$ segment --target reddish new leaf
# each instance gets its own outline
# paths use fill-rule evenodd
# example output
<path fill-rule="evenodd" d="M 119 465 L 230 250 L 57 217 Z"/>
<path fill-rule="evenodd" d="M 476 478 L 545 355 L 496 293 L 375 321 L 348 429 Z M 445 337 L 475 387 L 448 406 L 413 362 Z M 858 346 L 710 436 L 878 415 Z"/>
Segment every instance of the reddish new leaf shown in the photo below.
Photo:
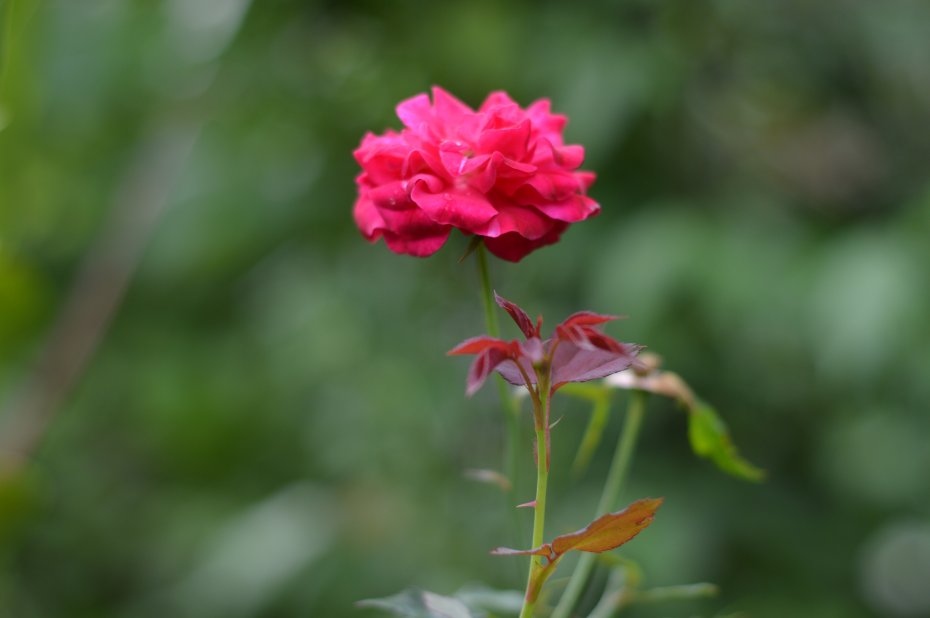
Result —
<path fill-rule="evenodd" d="M 460 344 L 448 353 L 452 355 L 467 354 L 478 355 L 469 372 L 466 394 L 473 394 L 486 380 L 490 372 L 496 370 L 510 383 L 532 389 L 542 379 L 549 383 L 551 393 L 567 382 L 579 382 L 601 378 L 624 370 L 632 366 L 638 369 L 640 365 L 635 357 L 642 348 L 637 345 L 622 343 L 601 332 L 597 326 L 617 317 L 584 311 L 573 314 L 557 327 L 554 337 L 544 341 L 540 340 L 541 316 L 534 325 L 523 310 L 495 293 L 496 302 L 508 312 L 526 337 L 525 341 L 508 341 L 486 336 L 475 337 Z M 548 369 L 548 375 L 540 374 Z"/>
<path fill-rule="evenodd" d="M 551 381 L 554 391 L 567 382 L 582 382 L 602 378 L 629 368 L 635 360 L 635 356 L 642 347 L 631 344 L 620 344 L 622 350 L 617 352 L 600 349 L 589 349 L 578 346 L 572 343 L 563 342 L 557 349 L 552 362 L 552 370 Z"/>
<path fill-rule="evenodd" d="M 500 364 L 508 359 L 508 355 L 497 348 L 489 348 L 478 355 L 469 370 L 467 381 L 466 395 L 470 397 L 481 387 L 491 372 Z"/>
<path fill-rule="evenodd" d="M 539 338 L 534 336 L 519 345 L 520 355 L 528 359 L 533 364 L 541 363 L 545 356 L 545 346 Z"/>
<path fill-rule="evenodd" d="M 570 550 L 576 550 L 594 553 L 600 553 L 614 549 L 628 542 L 652 522 L 656 511 L 664 500 L 647 498 L 635 501 L 625 509 L 616 513 L 609 513 L 597 519 L 586 527 L 576 532 L 556 537 L 552 543 L 553 552 L 559 556 Z"/>
<path fill-rule="evenodd" d="M 516 358 L 500 364 L 496 369 L 506 381 L 516 386 L 525 386 L 524 373 L 529 379 L 531 385 L 537 383 L 537 377 L 531 362 L 526 358 Z M 522 373 L 516 363 L 518 362 L 523 369 Z"/>
<path fill-rule="evenodd" d="M 479 354 L 489 349 L 494 348 L 506 353 L 511 352 L 515 347 L 515 342 L 509 342 L 499 339 L 487 336 L 478 336 L 466 340 L 459 344 L 447 353 L 447 355 L 462 355 Z"/>
<path fill-rule="evenodd" d="M 526 313 L 517 305 L 501 297 L 495 292 L 494 294 L 495 300 L 499 306 L 503 308 L 509 314 L 525 336 L 527 338 L 538 337 L 539 333 Z"/>
<path fill-rule="evenodd" d="M 619 316 L 600 314 L 588 311 L 580 311 L 571 315 L 559 325 L 564 327 L 583 326 L 593 326 L 615 320 L 621 318 Z"/>
<path fill-rule="evenodd" d="M 623 351 L 622 344 L 611 337 L 589 326 L 575 325 L 559 325 L 556 329 L 556 337 L 563 341 L 568 341 L 583 348 L 592 350 L 597 349 L 605 350 L 615 352 Z"/>

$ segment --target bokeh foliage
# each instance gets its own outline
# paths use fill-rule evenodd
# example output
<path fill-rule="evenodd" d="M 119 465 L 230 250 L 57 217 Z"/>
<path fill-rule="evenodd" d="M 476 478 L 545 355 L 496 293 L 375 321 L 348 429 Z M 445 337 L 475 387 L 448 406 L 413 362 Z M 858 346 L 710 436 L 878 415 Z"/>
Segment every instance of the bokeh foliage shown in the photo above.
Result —
<path fill-rule="evenodd" d="M 30 464 L 0 487 L 0 613 L 12 616 L 351 616 L 374 612 L 351 607 L 356 599 L 385 596 L 413 584 L 445 594 L 480 578 L 499 588 L 520 588 L 523 569 L 483 551 L 514 540 L 498 492 L 463 478 L 462 469 L 499 466 L 502 420 L 491 388 L 470 401 L 462 398 L 465 364 L 442 356 L 453 344 L 482 330 L 475 265 L 456 261 L 467 242 L 459 236 L 429 261 L 397 256 L 361 240 L 350 219 L 356 169 L 350 153 L 364 132 L 396 126 L 395 102 L 438 83 L 474 105 L 492 89 L 506 89 L 523 104 L 544 96 L 571 118 L 566 137 L 585 146 L 603 213 L 517 265 L 492 264 L 496 288 L 551 324 L 579 308 L 630 315 L 610 333 L 649 346 L 721 412 L 743 454 L 769 472 L 763 486 L 737 482 L 689 454 L 685 416 L 667 401 L 652 401 L 626 498 L 665 495 L 666 503 L 652 528 L 625 550 L 657 585 L 709 580 L 722 586 L 720 599 L 630 615 L 715 615 L 742 610 L 755 617 L 915 615 L 930 613 L 930 448 L 930 272 L 930 5 L 920 1 L 864 2 L 607 1 L 593 2 L 251 2 L 244 0 L 3 0 L 0 8 L 0 422 L 32 370 L 86 256 L 98 245 L 114 209 L 137 214 L 129 175 L 151 171 L 137 153 L 165 135 L 189 137 L 193 148 L 169 183 L 154 183 L 167 199 L 149 231 L 131 238 L 142 254 L 115 317 Z M 581 483 L 571 480 L 571 462 L 589 410 L 568 399 L 557 401 L 550 531 L 566 532 L 588 522 L 611 450 L 602 447 Z M 522 502 L 532 494 L 526 476 L 517 489 Z M 617 413 L 608 424 L 608 443 L 620 428 Z"/>

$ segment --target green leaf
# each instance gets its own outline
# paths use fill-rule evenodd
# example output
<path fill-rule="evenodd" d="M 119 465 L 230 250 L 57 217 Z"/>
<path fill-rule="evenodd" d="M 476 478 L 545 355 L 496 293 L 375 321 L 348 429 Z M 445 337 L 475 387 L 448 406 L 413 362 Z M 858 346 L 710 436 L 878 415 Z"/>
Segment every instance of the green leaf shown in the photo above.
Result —
<path fill-rule="evenodd" d="M 518 615 L 522 609 L 524 601 L 524 593 L 516 590 L 497 590 L 478 584 L 465 586 L 455 593 L 454 597 L 461 601 L 473 611 L 485 611 L 495 615 Z"/>
<path fill-rule="evenodd" d="M 755 482 L 761 481 L 766 473 L 741 457 L 731 439 L 726 425 L 713 408 L 702 402 L 697 402 L 690 412 L 689 417 L 689 439 L 694 453 L 715 463 L 718 468 L 736 477 Z"/>
<path fill-rule="evenodd" d="M 368 599 L 356 602 L 356 607 L 380 609 L 393 615 L 408 618 L 485 618 L 483 613 L 473 613 L 461 600 L 413 588 L 410 588 L 392 596 L 378 599 Z"/>

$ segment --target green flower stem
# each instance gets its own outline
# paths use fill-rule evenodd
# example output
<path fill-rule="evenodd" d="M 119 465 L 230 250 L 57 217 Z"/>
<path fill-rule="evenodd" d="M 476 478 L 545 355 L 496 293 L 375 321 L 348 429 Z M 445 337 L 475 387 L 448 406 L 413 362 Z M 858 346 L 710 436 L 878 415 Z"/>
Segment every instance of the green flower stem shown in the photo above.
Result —
<path fill-rule="evenodd" d="M 503 474 L 510 481 L 512 489 L 517 487 L 518 454 L 520 445 L 519 428 L 519 406 L 515 398 L 510 395 L 507 383 L 497 374 L 496 381 L 500 398 L 504 409 L 506 421 L 506 444 L 504 456 Z M 496 303 L 493 297 L 494 293 L 490 281 L 487 253 L 483 243 L 479 243 L 475 251 L 481 285 L 487 333 L 492 337 L 500 337 L 500 332 L 496 309 Z"/>
<path fill-rule="evenodd" d="M 533 532 L 531 548 L 543 545 L 549 463 L 548 458 L 547 438 L 548 430 L 548 410 L 550 397 L 548 384 L 543 380 L 539 387 L 540 409 L 536 411 L 536 427 L 537 477 Z M 520 618 L 530 618 L 533 614 L 541 587 L 545 580 L 546 572 L 546 558 L 542 556 L 532 556 L 530 560 L 530 566 L 527 584 L 527 589 L 523 607 L 520 614 Z"/>
<path fill-rule="evenodd" d="M 647 392 L 633 389 L 630 393 L 630 399 L 624 425 L 595 515 L 597 517 L 611 511 L 614 507 L 625 482 L 644 415 Z M 584 553 L 580 558 L 568 584 L 557 606 L 551 615 L 551 618 L 569 618 L 592 572 L 596 557 L 594 554 Z"/>
<path fill-rule="evenodd" d="M 490 279 L 487 256 L 487 252 L 483 243 L 479 243 L 475 251 L 476 257 L 482 289 L 485 318 L 488 334 L 493 337 L 500 337 L 499 325 L 495 308 L 496 303 L 493 297 L 493 290 L 490 283 Z"/>

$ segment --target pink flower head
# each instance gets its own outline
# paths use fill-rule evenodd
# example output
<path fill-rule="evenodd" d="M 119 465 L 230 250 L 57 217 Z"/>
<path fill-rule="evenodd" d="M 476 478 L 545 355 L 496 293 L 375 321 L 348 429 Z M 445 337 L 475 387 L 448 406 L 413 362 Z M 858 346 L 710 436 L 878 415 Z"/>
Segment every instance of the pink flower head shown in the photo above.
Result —
<path fill-rule="evenodd" d="M 617 319 L 617 316 L 603 315 L 585 311 L 572 314 L 557 326 L 551 339 L 541 340 L 542 317 L 537 318 L 535 325 L 521 308 L 495 294 L 496 302 L 508 312 L 524 335 L 524 341 L 514 340 L 509 341 L 485 336 L 476 337 L 463 342 L 450 351 L 450 355 L 472 354 L 477 355 L 469 371 L 466 394 L 471 395 L 479 389 L 492 371 L 498 371 L 509 383 L 525 386 L 532 392 L 535 385 L 547 384 L 550 394 L 566 383 L 587 381 L 604 377 L 625 370 L 636 362 L 635 357 L 643 346 L 619 342 L 599 330 L 604 323 Z"/>
<path fill-rule="evenodd" d="M 585 154 L 581 145 L 564 145 L 561 134 L 567 118 L 550 113 L 550 101 L 542 98 L 524 110 L 504 92 L 491 93 L 476 112 L 441 88 L 433 87 L 431 99 L 424 93 L 400 103 L 395 110 L 405 127 L 398 133 L 389 129 L 382 135 L 366 134 L 354 155 L 363 170 L 356 180 L 359 193 L 354 209 L 354 218 L 364 236 L 372 243 L 382 236 L 391 251 L 423 257 L 433 254 L 444 244 L 452 228 L 481 237 L 490 251 L 501 258 L 516 262 L 539 247 L 555 243 L 570 223 L 580 221 L 598 213 L 601 207 L 584 194 L 596 178 L 593 173 L 578 171 Z"/>

